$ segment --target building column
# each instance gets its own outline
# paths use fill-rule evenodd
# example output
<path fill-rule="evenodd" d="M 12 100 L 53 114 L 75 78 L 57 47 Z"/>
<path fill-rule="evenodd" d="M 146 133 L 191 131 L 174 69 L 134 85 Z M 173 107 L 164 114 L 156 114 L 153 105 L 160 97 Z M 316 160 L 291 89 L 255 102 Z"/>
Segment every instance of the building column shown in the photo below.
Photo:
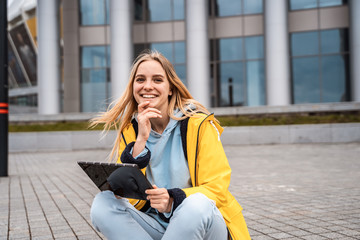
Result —
<path fill-rule="evenodd" d="M 206 107 L 210 107 L 210 69 L 209 50 L 208 27 L 208 0 L 186 0 L 186 36 L 187 76 L 188 87 L 190 92 L 194 98 Z"/>
<path fill-rule="evenodd" d="M 124 91 L 126 87 L 128 82 L 133 58 L 132 23 L 132 4 L 133 4 L 131 0 L 110 0 L 110 17 L 111 51 L 111 91 L 113 100 L 114 100 L 120 97 Z"/>
<path fill-rule="evenodd" d="M 38 60 L 37 64 L 38 86 L 39 93 L 38 94 L 38 110 L 39 114 L 56 114 L 60 113 L 60 58 L 60 49 L 59 26 L 59 0 L 37 0 L 37 18 L 38 40 Z"/>
<path fill-rule="evenodd" d="M 269 0 L 265 0 L 265 46 L 266 52 L 265 56 L 266 70 L 266 83 L 267 105 L 271 106 L 280 105 L 287 105 L 291 104 L 290 83 L 290 72 L 288 31 L 287 24 L 287 0 L 279 0 L 275 1 Z"/>
<path fill-rule="evenodd" d="M 351 100 L 353 101 L 360 102 L 360 45 L 360 1 L 356 0 L 351 0 L 349 8 L 350 12 L 350 58 L 351 80 L 351 91 L 352 95 Z"/>
<path fill-rule="evenodd" d="M 79 38 L 79 5 L 78 1 L 70 0 L 62 0 L 63 6 L 63 38 L 64 44 L 63 48 L 64 60 L 64 112 L 80 112 L 81 108 L 80 91 L 81 93 L 80 84 L 80 61 Z"/>

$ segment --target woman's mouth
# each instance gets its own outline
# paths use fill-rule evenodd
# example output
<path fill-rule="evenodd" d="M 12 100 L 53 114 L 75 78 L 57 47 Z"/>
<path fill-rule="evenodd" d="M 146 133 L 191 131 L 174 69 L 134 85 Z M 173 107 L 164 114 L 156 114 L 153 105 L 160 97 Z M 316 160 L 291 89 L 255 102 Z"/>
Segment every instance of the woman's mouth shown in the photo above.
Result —
<path fill-rule="evenodd" d="M 152 99 L 156 97 L 156 95 L 146 94 L 140 96 L 143 98 L 148 99 Z"/>

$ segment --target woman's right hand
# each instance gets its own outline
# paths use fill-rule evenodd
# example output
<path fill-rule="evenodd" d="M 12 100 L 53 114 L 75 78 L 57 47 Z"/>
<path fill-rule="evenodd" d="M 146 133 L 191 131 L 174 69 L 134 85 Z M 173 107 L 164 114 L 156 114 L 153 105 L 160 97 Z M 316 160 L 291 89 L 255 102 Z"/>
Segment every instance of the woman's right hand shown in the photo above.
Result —
<path fill-rule="evenodd" d="M 138 105 L 138 114 L 137 118 L 138 124 L 138 134 L 133 150 L 133 157 L 135 157 L 142 152 L 145 147 L 146 142 L 149 137 L 151 129 L 151 124 L 150 119 L 155 118 L 162 118 L 161 111 L 155 108 L 153 108 L 149 107 L 150 101 L 146 101 L 141 103 Z"/>

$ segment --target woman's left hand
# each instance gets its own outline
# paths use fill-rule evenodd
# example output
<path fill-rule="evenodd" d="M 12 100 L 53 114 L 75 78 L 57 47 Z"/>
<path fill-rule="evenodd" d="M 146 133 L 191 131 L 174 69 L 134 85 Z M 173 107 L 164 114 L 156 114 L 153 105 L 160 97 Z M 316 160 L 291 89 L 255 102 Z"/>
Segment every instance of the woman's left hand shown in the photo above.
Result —
<path fill-rule="evenodd" d="M 149 189 L 144 192 L 148 195 L 147 198 L 150 202 L 151 207 L 156 209 L 161 213 L 167 213 L 171 211 L 172 204 L 173 200 L 169 195 L 167 189 L 163 188 L 159 188 L 155 185 L 153 185 L 153 189 Z"/>

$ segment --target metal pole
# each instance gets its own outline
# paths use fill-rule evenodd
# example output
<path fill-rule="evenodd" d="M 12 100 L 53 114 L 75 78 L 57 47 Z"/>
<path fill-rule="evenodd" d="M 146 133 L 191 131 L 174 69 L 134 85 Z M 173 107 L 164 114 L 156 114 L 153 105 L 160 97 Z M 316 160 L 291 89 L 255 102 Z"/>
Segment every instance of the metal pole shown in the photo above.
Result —
<path fill-rule="evenodd" d="M 7 34 L 7 0 L 2 0 L 0 4 L 0 177 L 8 176 L 8 57 Z"/>
<path fill-rule="evenodd" d="M 229 102 L 229 106 L 233 106 L 233 83 L 232 78 L 229 78 L 228 80 L 229 86 L 228 86 Z"/>

